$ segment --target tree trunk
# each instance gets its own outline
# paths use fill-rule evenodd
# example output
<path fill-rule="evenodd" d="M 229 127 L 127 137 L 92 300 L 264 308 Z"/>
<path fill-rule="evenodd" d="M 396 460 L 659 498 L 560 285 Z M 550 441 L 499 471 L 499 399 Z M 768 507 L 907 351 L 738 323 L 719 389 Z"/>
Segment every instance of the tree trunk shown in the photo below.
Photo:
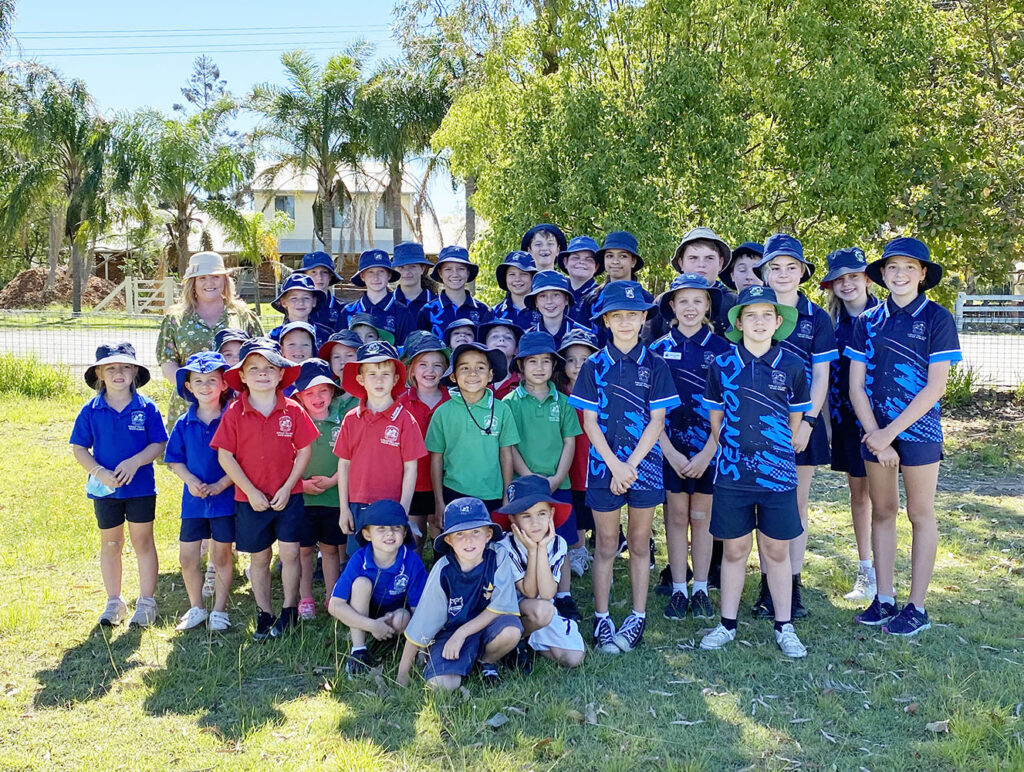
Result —
<path fill-rule="evenodd" d="M 72 241 L 71 253 L 72 287 L 73 315 L 80 316 L 82 309 L 83 267 L 83 246 L 78 239 Z"/>
<path fill-rule="evenodd" d="M 321 219 L 323 250 L 329 254 L 332 254 L 333 238 L 333 232 L 332 234 L 334 199 L 331 190 L 326 188 L 321 183 L 321 189 L 318 193 L 321 203 Z"/>
<path fill-rule="evenodd" d="M 187 215 L 179 211 L 176 223 L 176 247 L 178 262 L 178 276 L 180 281 L 186 273 L 190 256 L 188 244 L 189 226 L 189 219 Z"/>
<path fill-rule="evenodd" d="M 393 161 L 389 166 L 389 189 L 388 202 L 392 222 L 393 244 L 392 249 L 403 240 L 402 184 L 403 170 L 400 159 L 397 163 Z"/>
<path fill-rule="evenodd" d="M 49 240 L 48 247 L 48 272 L 44 290 L 50 291 L 53 287 L 56 279 L 55 273 L 58 265 L 60 250 L 63 241 L 64 227 L 64 211 L 56 207 L 51 206 L 48 210 Z"/>
<path fill-rule="evenodd" d="M 465 231 L 466 235 L 467 249 L 471 248 L 475 239 L 475 213 L 471 201 L 472 197 L 475 193 L 475 175 L 470 175 L 466 177 L 465 186 Z"/>

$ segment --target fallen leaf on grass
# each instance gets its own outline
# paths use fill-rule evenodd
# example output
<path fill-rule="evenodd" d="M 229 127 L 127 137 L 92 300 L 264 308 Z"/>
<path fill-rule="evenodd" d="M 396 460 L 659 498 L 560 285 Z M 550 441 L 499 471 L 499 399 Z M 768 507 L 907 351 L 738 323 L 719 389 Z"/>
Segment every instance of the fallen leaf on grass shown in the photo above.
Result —
<path fill-rule="evenodd" d="M 793 724 L 798 724 L 807 723 L 812 720 L 808 718 L 794 718 L 788 723 Z"/>
<path fill-rule="evenodd" d="M 916 715 L 919 710 L 919 703 L 915 702 L 912 702 L 904 707 L 904 712 L 912 715 Z"/>
<path fill-rule="evenodd" d="M 823 737 L 828 741 L 834 744 L 838 743 L 835 738 L 827 733 L 822 729 L 820 731 Z"/>
<path fill-rule="evenodd" d="M 676 693 L 660 690 L 649 689 L 648 692 L 653 695 L 657 696 L 668 697 L 674 697 Z"/>
<path fill-rule="evenodd" d="M 709 687 L 704 687 L 701 692 L 702 696 L 708 697 L 710 696 L 712 697 L 723 696 L 726 694 L 723 692 L 719 692 Z"/>
<path fill-rule="evenodd" d="M 496 729 L 506 724 L 509 720 L 507 716 L 500 712 L 498 712 L 490 717 L 484 722 L 486 726 Z"/>
<path fill-rule="evenodd" d="M 527 716 L 527 711 L 514 706 L 504 706 L 503 710 L 522 716 Z"/>
<path fill-rule="evenodd" d="M 697 720 L 691 721 L 683 719 L 671 721 L 672 725 L 689 726 L 698 725 L 706 722 L 703 720 Z"/>
<path fill-rule="evenodd" d="M 940 721 L 927 723 L 925 727 L 926 730 L 937 734 L 945 733 L 949 733 L 949 719 Z"/>
<path fill-rule="evenodd" d="M 566 716 L 571 720 L 576 722 L 582 724 L 586 722 L 586 716 L 582 713 L 573 709 L 566 712 Z"/>
<path fill-rule="evenodd" d="M 533 749 L 537 750 L 551 743 L 553 739 L 549 737 L 543 739 L 539 741 L 533 745 Z"/>

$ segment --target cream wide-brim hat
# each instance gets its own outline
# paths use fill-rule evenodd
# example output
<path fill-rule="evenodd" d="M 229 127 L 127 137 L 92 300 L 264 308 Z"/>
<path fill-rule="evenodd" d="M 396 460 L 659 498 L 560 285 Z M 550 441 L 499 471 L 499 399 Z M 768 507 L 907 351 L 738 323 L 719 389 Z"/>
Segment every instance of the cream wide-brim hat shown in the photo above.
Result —
<path fill-rule="evenodd" d="M 183 278 L 185 280 L 202 276 L 217 275 L 228 275 L 228 271 L 225 266 L 223 258 L 220 254 L 212 251 L 205 251 L 193 254 L 189 259 L 189 263 Z"/>

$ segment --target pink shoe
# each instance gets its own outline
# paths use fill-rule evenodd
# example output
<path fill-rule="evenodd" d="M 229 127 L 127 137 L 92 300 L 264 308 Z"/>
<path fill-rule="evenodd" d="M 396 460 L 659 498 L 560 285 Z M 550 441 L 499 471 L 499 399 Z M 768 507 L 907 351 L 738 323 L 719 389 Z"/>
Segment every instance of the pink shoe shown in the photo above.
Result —
<path fill-rule="evenodd" d="M 299 618 L 306 621 L 315 619 L 316 613 L 316 605 L 313 598 L 305 598 L 300 600 L 298 607 Z"/>

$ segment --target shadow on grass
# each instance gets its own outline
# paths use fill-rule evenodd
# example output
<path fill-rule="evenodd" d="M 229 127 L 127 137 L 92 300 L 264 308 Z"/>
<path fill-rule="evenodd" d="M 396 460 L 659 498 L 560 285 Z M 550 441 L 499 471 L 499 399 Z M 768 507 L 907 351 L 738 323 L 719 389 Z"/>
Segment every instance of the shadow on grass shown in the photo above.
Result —
<path fill-rule="evenodd" d="M 141 664 L 135 656 L 139 648 L 142 632 L 139 628 L 132 627 L 122 631 L 96 625 L 82 642 L 66 651 L 60 662 L 52 669 L 37 672 L 36 677 L 43 686 L 34 699 L 35 707 L 65 707 L 104 697 L 125 673 L 137 667 Z"/>

